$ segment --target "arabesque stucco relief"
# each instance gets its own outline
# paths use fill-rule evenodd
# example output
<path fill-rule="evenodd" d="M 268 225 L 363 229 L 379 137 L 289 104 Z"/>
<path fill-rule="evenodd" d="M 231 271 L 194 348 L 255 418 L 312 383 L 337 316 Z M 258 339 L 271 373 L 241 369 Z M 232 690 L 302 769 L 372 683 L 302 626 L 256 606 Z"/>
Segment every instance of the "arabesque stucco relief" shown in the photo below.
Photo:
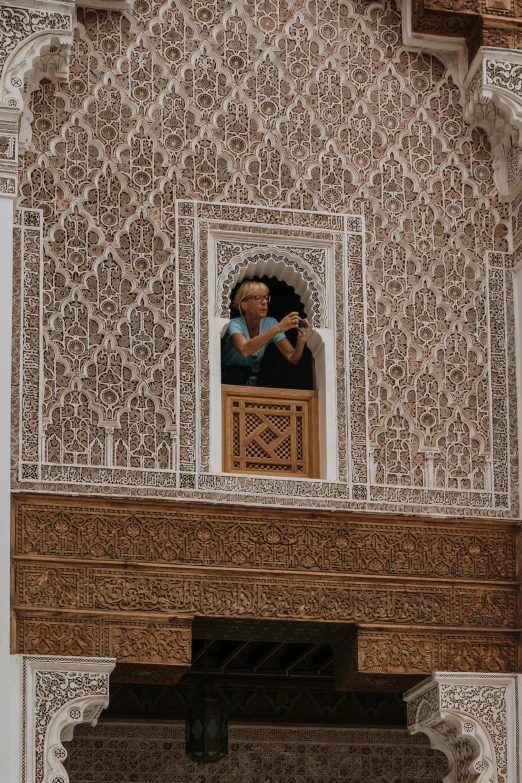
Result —
<path fill-rule="evenodd" d="M 410 52 L 401 46 L 400 16 L 392 3 L 366 5 L 344 1 L 270 3 L 175 0 L 164 3 L 136 0 L 132 12 L 78 10 L 67 85 L 43 82 L 32 97 L 33 133 L 23 160 L 18 244 L 24 276 L 22 377 L 34 383 L 21 399 L 22 451 L 16 478 L 18 488 L 148 495 L 282 504 L 361 508 L 511 517 L 517 514 L 516 414 L 509 206 L 500 201 L 493 179 L 492 155 L 485 133 L 464 123 L 464 99 L 454 73 L 433 56 Z M 251 214 L 278 215 L 275 225 L 287 214 L 342 213 L 364 217 L 365 237 L 360 249 L 361 301 L 366 328 L 363 400 L 346 425 L 348 469 L 335 483 L 213 476 L 204 470 L 184 468 L 184 429 L 194 426 L 181 416 L 180 399 L 194 393 L 177 351 L 192 327 L 185 314 L 194 304 L 181 296 L 184 270 L 176 264 L 176 202 L 194 200 L 250 205 Z M 350 475 L 350 449 L 362 452 L 366 461 L 359 480 Z M 337 356 L 337 372 L 348 380 L 345 395 L 350 397 L 350 352 Z"/>

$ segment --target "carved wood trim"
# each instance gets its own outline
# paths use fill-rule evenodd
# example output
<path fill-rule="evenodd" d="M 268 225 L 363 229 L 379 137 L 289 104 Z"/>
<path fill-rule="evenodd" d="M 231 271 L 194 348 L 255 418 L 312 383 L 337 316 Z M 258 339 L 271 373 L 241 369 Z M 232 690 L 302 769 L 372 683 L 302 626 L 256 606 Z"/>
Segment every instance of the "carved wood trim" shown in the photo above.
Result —
<path fill-rule="evenodd" d="M 42 557 L 63 560 L 129 562 L 260 569 L 355 574 L 402 577 L 514 582 L 517 578 L 516 562 L 518 522 L 492 521 L 359 512 L 326 512 L 245 506 L 218 507 L 214 504 L 134 500 L 15 494 L 13 498 L 13 556 L 23 558 Z"/>
<path fill-rule="evenodd" d="M 156 612 L 223 617 L 243 617 L 261 619 L 301 619 L 400 626 L 517 630 L 515 614 L 517 591 L 514 587 L 488 587 L 478 584 L 407 580 L 388 580 L 315 576 L 299 573 L 293 574 L 203 569 L 127 566 L 96 566 L 75 563 L 64 565 L 33 561 L 16 563 L 14 605 L 16 611 L 35 608 L 52 609 Z"/>
<path fill-rule="evenodd" d="M 191 620 L 161 615 L 131 615 L 89 614 L 78 615 L 73 613 L 32 613 L 20 612 L 16 619 L 16 652 L 22 652 L 26 654 L 95 657 L 113 657 L 120 664 L 146 664 L 152 666 L 162 665 L 171 668 L 170 676 L 172 682 L 172 670 L 177 671 L 177 680 L 187 671 L 191 662 Z"/>
<path fill-rule="evenodd" d="M 314 391 L 249 387 L 222 385 L 223 431 L 223 468 L 224 472 L 284 475 L 289 475 L 304 478 L 318 478 L 319 471 L 318 392 Z"/>
<path fill-rule="evenodd" d="M 337 690 L 352 690 L 355 682 L 360 682 L 360 675 L 390 675 L 399 676 L 428 674 L 435 670 L 462 671 L 514 672 L 517 668 L 517 657 L 518 643 L 517 634 L 498 634 L 422 632 L 380 630 L 364 631 L 358 630 L 349 644 L 337 649 L 335 660 L 335 681 Z"/>

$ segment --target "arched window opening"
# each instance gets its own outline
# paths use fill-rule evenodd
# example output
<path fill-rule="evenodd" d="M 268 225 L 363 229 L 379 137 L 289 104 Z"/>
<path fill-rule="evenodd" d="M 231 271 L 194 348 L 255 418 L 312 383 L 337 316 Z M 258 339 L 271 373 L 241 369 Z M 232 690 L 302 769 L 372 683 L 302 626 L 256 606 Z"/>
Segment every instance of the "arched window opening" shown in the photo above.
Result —
<path fill-rule="evenodd" d="M 315 389 L 315 376 L 313 355 L 307 344 L 304 349 L 302 357 L 296 365 L 291 365 L 272 342 L 267 348 L 261 361 L 257 384 L 258 386 L 271 388 L 311 390 Z M 270 293 L 270 301 L 268 307 L 268 316 L 280 321 L 291 312 L 298 312 L 300 318 L 305 319 L 306 315 L 304 305 L 294 287 L 274 276 L 252 276 L 252 279 L 266 285 Z M 240 316 L 239 311 L 232 306 L 236 292 L 243 281 L 236 284 L 231 293 L 230 302 L 230 308 L 231 318 L 236 318 Z M 298 334 L 297 329 L 291 329 L 284 334 L 294 347 Z"/>
<path fill-rule="evenodd" d="M 319 451 L 318 394 L 314 387 L 313 357 L 305 342 L 311 337 L 311 325 L 306 318 L 302 301 L 292 286 L 274 276 L 253 276 L 237 284 L 232 291 L 230 320 L 222 344 L 223 467 L 225 472 L 282 475 L 306 478 L 319 478 Z"/>
<path fill-rule="evenodd" d="M 209 407 L 210 434 L 208 465 L 210 473 L 245 475 L 257 474 L 291 478 L 337 480 L 339 467 L 337 444 L 337 389 L 335 331 L 332 326 L 333 288 L 327 286 L 307 260 L 273 243 L 264 247 L 253 246 L 252 250 L 228 259 L 210 279 L 210 310 L 214 313 L 209 320 Z M 263 333 L 268 339 L 247 345 Z M 299 320 L 308 322 L 300 325 L 303 340 L 298 335 Z M 241 305 L 241 314 L 233 305 Z M 241 292 L 240 285 L 249 283 Z"/>

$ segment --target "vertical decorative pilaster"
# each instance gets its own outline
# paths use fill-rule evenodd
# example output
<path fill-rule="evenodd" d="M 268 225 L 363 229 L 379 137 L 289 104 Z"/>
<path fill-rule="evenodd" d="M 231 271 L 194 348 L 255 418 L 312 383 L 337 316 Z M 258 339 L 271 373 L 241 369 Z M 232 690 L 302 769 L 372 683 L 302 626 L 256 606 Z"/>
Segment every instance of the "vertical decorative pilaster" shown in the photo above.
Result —
<path fill-rule="evenodd" d="M 15 198 L 18 190 L 18 133 L 20 118 L 20 111 L 16 109 L 9 109 L 4 107 L 0 107 L 0 197 L 4 197 Z"/>

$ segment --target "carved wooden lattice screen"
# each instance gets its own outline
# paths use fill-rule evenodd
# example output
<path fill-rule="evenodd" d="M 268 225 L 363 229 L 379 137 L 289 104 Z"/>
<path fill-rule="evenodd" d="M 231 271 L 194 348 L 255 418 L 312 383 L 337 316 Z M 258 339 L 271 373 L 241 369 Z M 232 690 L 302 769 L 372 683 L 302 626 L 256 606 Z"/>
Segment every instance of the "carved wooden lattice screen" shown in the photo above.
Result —
<path fill-rule="evenodd" d="M 223 460 L 225 472 L 242 473 L 282 474 L 309 478 L 318 477 L 318 424 L 316 391 L 294 390 L 222 385 L 223 413 Z"/>

